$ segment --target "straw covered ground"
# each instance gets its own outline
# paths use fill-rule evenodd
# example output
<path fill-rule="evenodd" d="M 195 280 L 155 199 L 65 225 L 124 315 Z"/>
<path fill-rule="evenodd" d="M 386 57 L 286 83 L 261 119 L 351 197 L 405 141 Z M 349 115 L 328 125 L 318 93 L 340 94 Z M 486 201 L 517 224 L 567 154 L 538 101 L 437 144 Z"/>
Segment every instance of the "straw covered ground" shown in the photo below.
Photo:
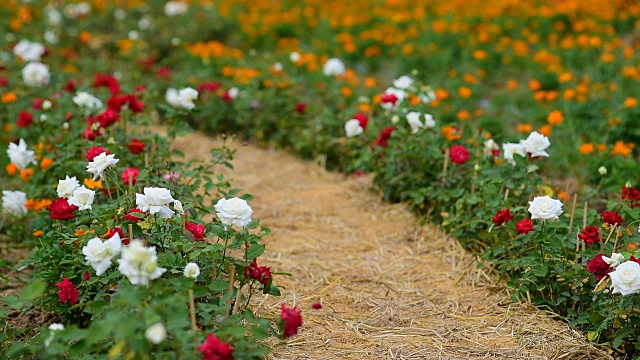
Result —
<path fill-rule="evenodd" d="M 275 282 L 285 287 L 281 298 L 266 297 L 255 302 L 258 312 L 278 315 L 280 303 L 295 304 L 303 311 L 304 324 L 299 335 L 290 338 L 287 346 L 278 346 L 270 357 L 276 359 L 482 359 L 490 358 L 529 359 L 611 359 L 605 349 L 590 344 L 583 335 L 530 305 L 510 302 L 508 292 L 496 282 L 496 276 L 477 269 L 476 260 L 433 225 L 419 226 L 415 218 L 401 206 L 383 203 L 370 190 L 370 179 L 349 177 L 327 172 L 314 163 L 304 162 L 285 152 L 261 149 L 248 144 L 232 144 L 237 150 L 233 171 L 226 171 L 233 185 L 255 196 L 251 204 L 255 217 L 274 232 L 266 240 L 267 250 L 261 263 L 271 266 L 273 271 L 290 273 L 291 277 L 279 275 Z M 174 147 L 184 152 L 187 158 L 205 158 L 217 141 L 198 132 L 176 139 Z M 322 310 L 312 310 L 312 302 L 321 302 Z"/>

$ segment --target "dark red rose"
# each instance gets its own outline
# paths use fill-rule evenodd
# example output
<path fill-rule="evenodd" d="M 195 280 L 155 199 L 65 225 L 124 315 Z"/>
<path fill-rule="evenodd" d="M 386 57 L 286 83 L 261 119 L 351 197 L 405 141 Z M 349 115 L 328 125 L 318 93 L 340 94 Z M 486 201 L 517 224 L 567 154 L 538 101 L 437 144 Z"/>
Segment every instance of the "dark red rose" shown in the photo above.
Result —
<path fill-rule="evenodd" d="M 622 191 L 622 199 L 627 201 L 630 207 L 632 208 L 640 206 L 640 192 L 636 189 L 632 187 L 628 188 L 625 186 L 623 186 Z"/>
<path fill-rule="evenodd" d="M 54 286 L 58 287 L 60 289 L 57 293 L 60 302 L 63 303 L 68 301 L 73 307 L 76 303 L 78 298 L 79 291 L 75 288 L 74 284 L 70 282 L 69 278 L 65 278 Z"/>
<path fill-rule="evenodd" d="M 0 87 L 6 87 L 8 84 L 8 82 L 6 78 L 2 76 L 0 76 Z"/>
<path fill-rule="evenodd" d="M 322 309 L 322 304 L 319 302 L 315 302 L 312 304 L 312 308 L 316 310 Z"/>
<path fill-rule="evenodd" d="M 97 131 L 93 131 L 93 125 L 91 122 L 87 127 L 81 134 L 82 137 L 87 140 L 92 141 L 102 134 L 102 129 L 98 127 Z"/>
<path fill-rule="evenodd" d="M 510 208 L 506 208 L 498 211 L 492 220 L 496 225 L 496 226 L 500 226 L 514 218 L 514 215 L 510 213 Z"/>
<path fill-rule="evenodd" d="M 296 308 L 298 307 L 291 308 L 287 308 L 283 303 L 281 306 L 282 311 L 280 316 L 283 322 L 283 339 L 291 336 L 297 334 L 298 328 L 302 325 L 303 321 L 302 320 L 301 311 Z"/>
<path fill-rule="evenodd" d="M 78 209 L 78 207 L 74 205 L 69 205 L 67 199 L 63 198 L 58 198 L 45 208 L 50 211 L 50 218 L 59 220 L 70 219 L 74 219 L 75 217 L 74 213 L 72 213 Z"/>
<path fill-rule="evenodd" d="M 234 100 L 233 99 L 229 93 L 228 91 L 227 91 L 223 93 L 221 97 L 223 101 L 228 102 L 226 103 L 230 103 Z"/>
<path fill-rule="evenodd" d="M 33 115 L 28 111 L 24 110 L 19 113 L 17 121 L 17 126 L 20 127 L 27 127 L 31 125 L 33 121 Z"/>
<path fill-rule="evenodd" d="M 602 258 L 605 254 L 598 254 L 592 259 L 587 262 L 587 271 L 594 274 L 597 281 L 600 281 L 603 277 L 608 276 L 608 273 L 614 270 L 610 265 L 605 262 Z"/>
<path fill-rule="evenodd" d="M 134 138 L 130 140 L 130 141 L 127 145 L 131 153 L 136 154 L 143 152 L 144 152 L 145 148 L 145 144 L 137 139 L 138 138 Z"/>
<path fill-rule="evenodd" d="M 364 176 L 365 174 L 365 172 L 361 170 L 358 170 L 354 172 L 354 176 L 358 178 Z"/>
<path fill-rule="evenodd" d="M 96 156 L 97 156 L 104 152 L 107 155 L 111 154 L 108 150 L 103 147 L 99 146 L 91 146 L 87 152 L 86 157 L 87 161 L 92 162 Z"/>
<path fill-rule="evenodd" d="M 266 266 L 257 266 L 257 260 L 254 258 L 251 264 L 245 268 L 244 275 L 247 278 L 255 279 L 263 285 L 267 285 L 272 275 L 271 276 L 270 268 Z"/>
<path fill-rule="evenodd" d="M 156 73 L 158 77 L 159 78 L 165 80 L 171 79 L 170 78 L 172 74 L 172 70 L 170 68 L 166 67 L 160 67 L 157 71 Z"/>
<path fill-rule="evenodd" d="M 64 89 L 65 91 L 73 93 L 76 92 L 77 88 L 77 86 L 81 84 L 79 81 L 71 80 L 69 80 L 66 85 Z"/>
<path fill-rule="evenodd" d="M 493 149 L 491 152 L 494 157 L 498 157 L 500 154 L 500 150 L 498 149 Z"/>
<path fill-rule="evenodd" d="M 469 152 L 464 146 L 460 145 L 455 145 L 450 148 L 449 153 L 450 160 L 454 163 L 460 164 L 464 164 L 467 160 L 469 157 Z"/>
<path fill-rule="evenodd" d="M 205 228 L 202 224 L 198 224 L 189 222 L 185 222 L 185 229 L 192 233 L 195 241 L 198 241 L 204 238 Z"/>
<path fill-rule="evenodd" d="M 107 108 L 116 112 L 120 112 L 123 106 L 127 106 L 133 113 L 138 113 L 142 112 L 144 108 L 144 104 L 133 94 L 129 94 L 125 95 L 120 95 L 112 96 L 107 102 Z"/>
<path fill-rule="evenodd" d="M 138 223 L 136 222 L 143 220 L 143 218 L 139 218 L 130 214 L 135 213 L 143 214 L 145 213 L 136 207 L 128 211 L 127 215 L 124 216 L 125 219 L 128 220 Z"/>
<path fill-rule="evenodd" d="M 617 225 L 621 225 L 622 221 L 622 219 L 620 215 L 616 212 L 612 211 L 603 211 L 601 215 L 602 219 L 604 222 L 612 225 L 617 224 Z"/>
<path fill-rule="evenodd" d="M 359 121 L 359 125 L 364 129 L 366 129 L 368 122 L 369 119 L 368 118 L 364 113 L 360 112 L 357 113 L 357 114 L 352 117 L 352 119 L 355 119 Z"/>
<path fill-rule="evenodd" d="M 389 126 L 381 131 L 378 138 L 377 138 L 375 142 L 377 146 L 386 148 L 388 145 L 388 140 L 390 139 L 391 135 L 394 130 L 394 126 Z"/>
<path fill-rule="evenodd" d="M 117 80 L 113 76 L 106 74 L 96 73 L 93 84 L 94 87 L 107 87 L 114 96 L 120 92 L 120 86 Z"/>
<path fill-rule="evenodd" d="M 640 258 L 636 258 L 633 256 L 631 256 L 629 260 L 629 261 L 633 261 L 636 262 L 640 264 Z"/>
<path fill-rule="evenodd" d="M 516 224 L 516 232 L 519 234 L 525 234 L 525 235 L 534 230 L 534 226 L 531 220 L 529 219 L 525 219 L 520 221 Z"/>
<path fill-rule="evenodd" d="M 91 277 L 91 273 L 89 271 L 85 271 L 83 274 L 83 280 L 85 281 L 89 281 Z"/>
<path fill-rule="evenodd" d="M 200 85 L 197 90 L 200 92 L 214 92 L 221 88 L 221 83 L 217 82 L 205 82 Z"/>
<path fill-rule="evenodd" d="M 398 100 L 397 96 L 395 94 L 391 93 L 385 93 L 383 94 L 382 94 L 380 99 L 382 103 L 390 103 L 391 105 L 395 105 Z"/>
<path fill-rule="evenodd" d="M 97 114 L 96 120 L 100 125 L 101 128 L 106 128 L 114 124 L 119 120 L 119 113 L 111 109 L 108 109 L 102 113 L 98 115 Z"/>
<path fill-rule="evenodd" d="M 296 103 L 295 111 L 300 114 L 304 115 L 306 111 L 307 106 L 309 105 L 305 104 L 307 103 L 301 102 L 297 104 Z"/>
<path fill-rule="evenodd" d="M 40 111 L 42 109 L 42 105 L 44 101 L 44 99 L 39 98 L 35 98 L 37 99 L 34 99 L 32 105 L 32 109 L 36 111 Z"/>
<path fill-rule="evenodd" d="M 579 234 L 578 237 L 583 240 L 586 244 L 590 244 L 595 243 L 600 241 L 599 228 L 598 226 L 586 226 L 582 233 Z"/>
<path fill-rule="evenodd" d="M 203 355 L 203 360 L 233 360 L 233 355 L 234 349 L 230 345 L 223 342 L 219 339 L 212 333 L 208 335 L 204 343 L 199 346 L 198 349 Z"/>
<path fill-rule="evenodd" d="M 132 185 L 136 183 L 138 174 L 139 174 L 139 170 L 136 168 L 126 168 L 128 169 L 124 170 L 121 176 L 125 185 L 128 185 L 130 180 L 129 180 L 131 177 L 131 183 Z"/>

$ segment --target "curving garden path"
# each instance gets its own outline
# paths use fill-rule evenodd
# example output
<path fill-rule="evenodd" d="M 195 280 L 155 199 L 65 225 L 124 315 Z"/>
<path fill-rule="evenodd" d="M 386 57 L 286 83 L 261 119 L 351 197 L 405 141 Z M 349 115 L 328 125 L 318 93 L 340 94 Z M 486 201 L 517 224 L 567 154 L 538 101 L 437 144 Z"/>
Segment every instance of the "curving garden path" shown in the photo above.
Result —
<path fill-rule="evenodd" d="M 278 315 L 280 303 L 295 304 L 303 311 L 304 325 L 298 335 L 289 339 L 287 346 L 278 346 L 269 358 L 276 359 L 603 359 L 610 358 L 605 351 L 590 344 L 577 332 L 532 306 L 511 302 L 505 289 L 496 284 L 496 277 L 477 269 L 475 259 L 433 225 L 419 226 L 415 218 L 400 205 L 385 204 L 370 189 L 370 179 L 349 177 L 328 172 L 314 163 L 302 161 L 283 151 L 264 150 L 252 145 L 232 144 L 238 150 L 233 162 L 235 170 L 225 172 L 235 185 L 256 198 L 250 202 L 256 217 L 273 232 L 266 240 L 267 250 L 260 264 L 271 266 L 273 271 L 292 274 L 277 277 L 275 283 L 284 286 L 282 298 L 265 297 L 256 302 L 257 312 Z M 207 157 L 210 149 L 219 142 L 200 133 L 194 133 L 176 139 L 173 146 L 184 152 L 188 159 Z M 313 310 L 310 305 L 320 301 L 323 309 Z"/>

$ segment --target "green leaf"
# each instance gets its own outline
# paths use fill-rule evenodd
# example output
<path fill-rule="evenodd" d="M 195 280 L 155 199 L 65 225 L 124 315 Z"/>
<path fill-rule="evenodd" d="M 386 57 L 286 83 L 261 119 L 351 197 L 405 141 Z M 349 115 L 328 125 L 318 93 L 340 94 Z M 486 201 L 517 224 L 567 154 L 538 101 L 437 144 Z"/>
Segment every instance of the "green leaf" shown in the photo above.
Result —
<path fill-rule="evenodd" d="M 630 326 L 620 329 L 616 334 L 616 336 L 613 341 L 613 346 L 616 348 L 620 346 L 622 344 L 624 337 L 633 333 L 634 329 L 634 328 Z"/>
<path fill-rule="evenodd" d="M 220 280 L 216 281 L 215 281 L 209 286 L 211 290 L 218 292 L 222 292 L 228 290 L 228 282 Z"/>
<path fill-rule="evenodd" d="M 548 272 L 548 268 L 544 266 L 539 266 L 541 267 L 536 267 L 534 271 L 534 274 L 539 277 L 545 277 Z"/>
<path fill-rule="evenodd" d="M 25 287 L 22 291 L 19 298 L 23 301 L 30 301 L 42 295 L 46 288 L 46 284 L 43 280 L 39 279 L 35 279 Z"/>
<path fill-rule="evenodd" d="M 246 253 L 247 259 L 245 260 L 252 260 L 258 257 L 263 254 L 265 250 L 265 246 L 264 245 L 256 244 L 257 245 L 252 245 L 247 251 L 247 255 Z"/>

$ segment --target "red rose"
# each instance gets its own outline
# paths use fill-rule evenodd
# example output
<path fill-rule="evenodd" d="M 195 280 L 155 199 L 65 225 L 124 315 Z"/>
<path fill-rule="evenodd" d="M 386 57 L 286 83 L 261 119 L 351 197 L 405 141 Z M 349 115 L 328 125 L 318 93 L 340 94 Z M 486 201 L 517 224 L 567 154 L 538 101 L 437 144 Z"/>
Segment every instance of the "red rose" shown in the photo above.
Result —
<path fill-rule="evenodd" d="M 91 121 L 87 127 L 81 134 L 83 138 L 88 140 L 91 141 L 95 140 L 98 136 L 102 135 L 102 130 L 103 129 L 99 128 L 95 131 L 93 129 L 93 120 L 94 119 L 90 118 Z"/>
<path fill-rule="evenodd" d="M 633 208 L 639 206 L 640 206 L 640 192 L 636 189 L 632 187 L 628 188 L 625 186 L 623 186 L 622 191 L 622 198 L 623 200 L 627 200 L 630 207 Z"/>
<path fill-rule="evenodd" d="M 398 100 L 397 96 L 395 94 L 389 93 L 385 93 L 383 94 L 382 94 L 380 99 L 382 103 L 391 103 L 389 104 L 395 105 Z"/>
<path fill-rule="evenodd" d="M 283 303 L 281 306 L 282 311 L 280 316 L 283 322 L 283 339 L 291 336 L 297 334 L 298 328 L 302 325 L 303 321 L 302 320 L 301 311 L 296 308 L 298 307 L 291 308 L 287 308 Z"/>
<path fill-rule="evenodd" d="M 107 102 L 107 107 L 112 110 L 116 112 L 120 112 L 123 106 L 127 106 L 133 113 L 138 113 L 142 112 L 144 108 L 144 104 L 138 100 L 135 94 L 129 94 L 127 95 L 122 95 L 112 96 Z"/>
<path fill-rule="evenodd" d="M 202 84 L 198 87 L 198 91 L 201 92 L 214 92 L 218 90 L 221 86 L 221 83 L 217 82 L 206 82 Z"/>
<path fill-rule="evenodd" d="M 233 360 L 233 355 L 234 349 L 230 345 L 223 342 L 219 339 L 213 334 L 209 334 L 206 339 L 205 342 L 198 347 L 198 350 L 204 355 L 203 360 Z"/>
<path fill-rule="evenodd" d="M 111 154 L 108 150 L 103 147 L 99 146 L 92 146 L 87 152 L 86 157 L 87 161 L 92 162 L 96 156 L 97 156 L 104 152 L 107 155 Z"/>
<path fill-rule="evenodd" d="M 185 222 L 185 229 L 192 233 L 195 241 L 198 241 L 204 238 L 205 228 L 202 224 L 198 224 L 189 222 Z"/>
<path fill-rule="evenodd" d="M 608 273 L 614 270 L 609 264 L 605 262 L 602 258 L 605 254 L 598 254 L 592 259 L 587 262 L 587 271 L 594 274 L 597 281 L 600 281 L 603 277 L 608 276 Z"/>
<path fill-rule="evenodd" d="M 19 113 L 17 121 L 17 126 L 20 127 L 27 127 L 32 124 L 33 120 L 33 115 L 28 111 L 24 110 Z"/>
<path fill-rule="evenodd" d="M 526 234 L 534 230 L 534 226 L 531 220 L 529 219 L 525 219 L 520 221 L 516 224 L 516 230 L 518 234 Z"/>
<path fill-rule="evenodd" d="M 40 111 L 42 109 L 42 105 L 44 101 L 44 99 L 39 98 L 35 98 L 32 104 L 32 109 L 36 111 Z"/>
<path fill-rule="evenodd" d="M 255 279 L 259 282 L 264 285 L 268 284 L 271 277 L 270 267 L 264 266 L 257 266 L 257 260 L 254 258 L 251 264 L 245 268 L 244 275 L 247 278 Z"/>
<path fill-rule="evenodd" d="M 124 216 L 124 219 L 132 221 L 137 223 L 139 221 L 144 220 L 141 218 L 139 218 L 130 214 L 134 213 L 138 213 L 143 214 L 145 213 L 136 207 L 128 211 L 127 215 Z"/>
<path fill-rule="evenodd" d="M 73 283 L 70 282 L 69 278 L 63 278 L 65 279 L 54 286 L 58 287 L 60 289 L 57 293 L 60 302 L 63 303 L 68 301 L 73 307 L 76 304 L 79 292 L 75 287 Z"/>
<path fill-rule="evenodd" d="M 89 281 L 91 277 L 91 273 L 89 271 L 85 271 L 83 274 L 83 280 L 88 281 Z"/>
<path fill-rule="evenodd" d="M 108 109 L 102 113 L 98 115 L 97 114 L 96 120 L 100 125 L 101 128 L 106 128 L 116 123 L 119 119 L 119 114 L 115 111 L 111 109 Z"/>
<path fill-rule="evenodd" d="M 121 175 L 124 184 L 127 185 L 129 184 L 129 180 L 131 177 L 131 183 L 132 185 L 136 183 L 138 174 L 139 174 L 139 170 L 136 168 L 127 168 Z"/>
<path fill-rule="evenodd" d="M 507 209 L 500 210 L 497 212 L 492 220 L 496 225 L 496 226 L 500 226 L 514 218 L 514 215 L 511 214 L 509 208 L 505 208 Z"/>
<path fill-rule="evenodd" d="M 318 302 L 314 302 L 312 305 L 312 308 L 316 310 L 322 309 L 322 304 Z"/>
<path fill-rule="evenodd" d="M 172 75 L 172 71 L 170 68 L 166 67 L 160 67 L 157 71 L 156 73 L 159 79 L 168 80 L 171 76 Z"/>
<path fill-rule="evenodd" d="M 355 119 L 359 121 L 359 125 L 364 129 L 366 129 L 368 122 L 368 118 L 364 113 L 360 112 L 357 113 L 357 114 L 352 117 L 352 119 Z"/>
<path fill-rule="evenodd" d="M 307 106 L 307 104 L 303 102 L 301 102 L 297 104 L 296 105 L 295 111 L 302 115 L 305 114 Z"/>
<path fill-rule="evenodd" d="M 107 87 L 114 96 L 120 92 L 120 86 L 117 80 L 112 76 L 107 74 L 103 74 L 97 73 L 95 76 L 93 84 L 94 87 Z"/>
<path fill-rule="evenodd" d="M 578 237 L 583 240 L 586 244 L 590 244 L 595 243 L 600 241 L 599 228 L 598 226 L 586 226 L 582 233 L 579 234 Z"/>
<path fill-rule="evenodd" d="M 74 205 L 69 205 L 67 199 L 63 198 L 59 198 L 47 206 L 46 209 L 50 211 L 50 218 L 59 220 L 70 219 L 74 219 L 75 217 L 73 213 L 75 211 L 79 208 Z"/>
<path fill-rule="evenodd" d="M 0 76 L 0 87 L 6 87 L 8 85 L 8 81 L 4 77 Z"/>
<path fill-rule="evenodd" d="M 233 99 L 229 93 L 228 91 L 227 91 L 223 93 L 221 97 L 223 101 L 228 102 L 226 103 L 230 103 L 234 100 Z"/>
<path fill-rule="evenodd" d="M 131 153 L 136 154 L 143 152 L 144 152 L 145 148 L 145 144 L 137 139 L 138 138 L 133 138 L 127 145 Z"/>
<path fill-rule="evenodd" d="M 386 148 L 388 145 L 388 140 L 390 139 L 391 135 L 394 130 L 394 126 L 389 126 L 381 131 L 378 138 L 377 138 L 375 142 L 377 146 Z"/>
<path fill-rule="evenodd" d="M 622 219 L 620 215 L 616 212 L 612 211 L 603 211 L 601 215 L 602 219 L 604 222 L 612 225 L 617 224 L 617 225 L 621 225 L 622 221 Z"/>
<path fill-rule="evenodd" d="M 80 85 L 80 82 L 78 81 L 73 80 L 69 80 L 64 88 L 64 90 L 68 92 L 75 93 L 78 85 Z"/>
<path fill-rule="evenodd" d="M 464 164 L 467 160 L 469 157 L 469 152 L 464 146 L 460 145 L 455 145 L 450 148 L 449 154 L 450 160 L 454 163 L 460 164 Z"/>

